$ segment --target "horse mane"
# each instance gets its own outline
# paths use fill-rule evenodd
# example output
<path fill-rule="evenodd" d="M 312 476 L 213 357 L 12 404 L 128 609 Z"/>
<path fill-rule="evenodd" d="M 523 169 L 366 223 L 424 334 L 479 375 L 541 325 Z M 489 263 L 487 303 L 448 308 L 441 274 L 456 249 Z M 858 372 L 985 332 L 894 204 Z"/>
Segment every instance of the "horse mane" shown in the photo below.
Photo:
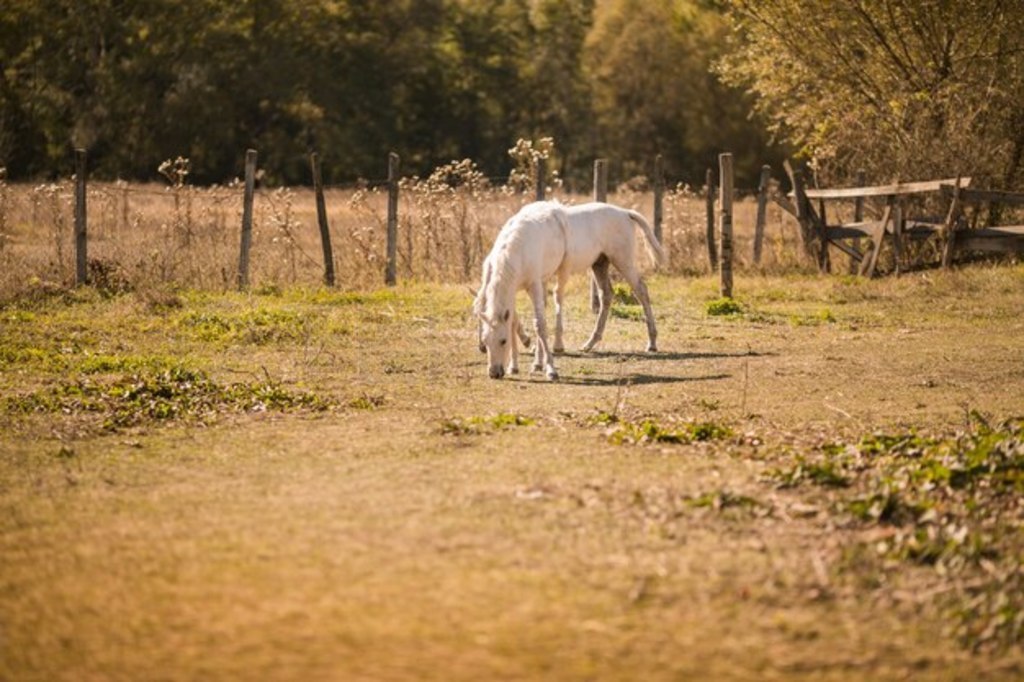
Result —
<path fill-rule="evenodd" d="M 513 255 L 513 249 L 508 247 L 517 241 L 518 231 L 506 235 L 507 239 L 503 240 L 499 249 L 489 259 L 489 279 L 486 285 L 481 289 L 484 300 L 481 312 L 492 317 L 499 313 L 497 307 L 500 301 L 507 301 L 514 298 L 519 271 L 519 267 Z"/>

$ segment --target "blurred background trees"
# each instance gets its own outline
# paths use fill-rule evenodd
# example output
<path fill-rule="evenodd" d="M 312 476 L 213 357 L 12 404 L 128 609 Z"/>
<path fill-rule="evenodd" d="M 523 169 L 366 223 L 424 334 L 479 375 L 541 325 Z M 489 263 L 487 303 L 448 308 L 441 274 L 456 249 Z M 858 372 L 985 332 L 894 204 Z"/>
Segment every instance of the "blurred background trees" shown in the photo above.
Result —
<path fill-rule="evenodd" d="M 281 0 L 0 0 L 0 162 L 12 179 L 37 179 L 69 174 L 73 146 L 87 146 L 95 176 L 152 180 L 162 159 L 188 156 L 197 183 L 223 182 L 240 174 L 244 148 L 255 147 L 270 182 L 308 183 L 308 151 L 319 150 L 328 183 L 382 177 L 387 150 L 401 153 L 404 173 L 423 174 L 452 159 L 471 157 L 488 175 L 507 176 L 512 162 L 506 151 L 520 138 L 555 137 L 553 165 L 566 180 L 585 190 L 594 157 L 610 158 L 613 180 L 650 174 L 654 154 L 663 154 L 669 178 L 699 184 L 721 150 L 735 153 L 739 186 L 754 186 L 761 163 L 779 163 L 785 145 L 813 161 L 821 176 L 841 182 L 861 167 L 873 176 L 897 174 L 906 179 L 968 172 L 1007 187 L 1019 187 L 1024 175 L 1024 0 L 676 0 L 311 0 L 298 4 Z"/>
<path fill-rule="evenodd" d="M 308 183 L 308 151 L 320 151 L 328 183 L 382 177 L 387 150 L 401 153 L 404 173 L 423 174 L 452 159 L 471 157 L 491 176 L 507 175 L 512 162 L 506 151 L 520 138 L 555 137 L 554 171 L 585 188 L 593 157 L 612 158 L 612 179 L 649 173 L 654 154 L 663 153 L 669 178 L 698 183 L 717 152 L 728 148 L 749 161 L 739 169 L 753 179 L 760 164 L 778 157 L 759 122 L 749 117 L 750 100 L 741 90 L 722 85 L 711 71 L 729 28 L 716 2 L 689 0 L 390 0 L 383 2 L 320 0 L 296 3 L 279 0 L 0 0 L 0 161 L 12 179 L 39 179 L 70 173 L 71 148 L 87 147 L 96 177 L 152 180 L 162 159 L 189 157 L 196 183 L 224 182 L 239 175 L 245 147 L 258 148 L 261 166 L 271 182 Z"/>

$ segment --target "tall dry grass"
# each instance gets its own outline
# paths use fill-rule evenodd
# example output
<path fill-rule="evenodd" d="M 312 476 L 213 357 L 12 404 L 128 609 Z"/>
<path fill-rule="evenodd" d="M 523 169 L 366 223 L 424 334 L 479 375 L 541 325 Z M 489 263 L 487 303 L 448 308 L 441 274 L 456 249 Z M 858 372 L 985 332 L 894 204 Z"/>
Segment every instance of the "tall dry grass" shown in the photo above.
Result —
<path fill-rule="evenodd" d="M 184 184 L 183 175 L 169 185 L 90 182 L 87 198 L 89 275 L 95 286 L 112 291 L 157 287 L 226 290 L 237 282 L 243 189 L 238 184 L 200 188 Z M 478 277 L 480 264 L 505 220 L 533 197 L 531 193 L 488 182 L 469 162 L 456 162 L 440 168 L 427 178 L 406 178 L 401 183 L 396 269 L 400 278 L 419 281 L 473 281 Z M 0 180 L 0 297 L 6 300 L 38 288 L 66 287 L 74 280 L 73 183 L 66 181 L 36 185 L 8 184 Z M 257 189 L 249 279 L 254 288 L 319 284 L 323 277 L 322 253 L 313 192 L 307 188 Z M 368 288 L 384 283 L 387 191 L 376 186 L 357 189 L 327 189 L 326 198 L 338 285 L 347 288 Z M 685 187 L 676 187 L 665 195 L 663 236 L 669 259 L 663 270 L 676 274 L 703 274 L 709 272 L 704 198 Z M 774 274 L 811 267 L 800 253 L 796 224 L 774 205 L 769 205 L 761 269 Z M 755 201 L 745 198 L 734 206 L 735 262 L 738 269 L 754 268 L 752 261 Z M 651 220 L 654 194 L 628 185 L 609 195 L 611 202 L 639 210 Z M 587 202 L 588 196 L 569 194 L 556 185 L 548 195 L 567 204 Z"/>

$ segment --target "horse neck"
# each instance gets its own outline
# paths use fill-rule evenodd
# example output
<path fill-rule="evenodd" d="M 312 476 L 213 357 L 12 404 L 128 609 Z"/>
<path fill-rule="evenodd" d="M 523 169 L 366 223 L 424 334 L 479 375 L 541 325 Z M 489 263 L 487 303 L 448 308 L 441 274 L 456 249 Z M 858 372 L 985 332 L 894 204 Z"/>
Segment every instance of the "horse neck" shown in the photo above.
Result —
<path fill-rule="evenodd" d="M 495 260 L 492 274 L 487 287 L 487 313 L 493 317 L 500 315 L 506 310 L 511 310 L 514 306 L 516 287 L 515 269 L 509 261 L 506 254 L 501 255 L 506 256 Z"/>

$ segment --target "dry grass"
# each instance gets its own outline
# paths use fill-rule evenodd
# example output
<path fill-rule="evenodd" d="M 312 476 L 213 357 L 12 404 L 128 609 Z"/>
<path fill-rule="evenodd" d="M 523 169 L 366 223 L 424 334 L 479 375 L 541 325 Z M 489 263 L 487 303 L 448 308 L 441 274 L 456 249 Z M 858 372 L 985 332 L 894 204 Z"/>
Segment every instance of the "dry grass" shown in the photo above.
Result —
<path fill-rule="evenodd" d="M 296 287 L 265 294 L 135 293 L 105 297 L 86 289 L 23 301 L 0 310 L 0 678 L 9 679 L 809 679 L 1018 679 L 1024 670 L 1019 635 L 1000 618 L 1019 618 L 1023 592 L 1011 573 L 1021 551 L 1019 492 L 989 496 L 996 478 L 970 491 L 978 516 L 958 516 L 964 489 L 950 490 L 935 505 L 992 551 L 973 556 L 962 542 L 933 564 L 898 555 L 902 533 L 933 526 L 925 520 L 873 519 L 850 512 L 890 466 L 917 473 L 929 450 L 864 452 L 884 436 L 912 433 L 943 440 L 974 429 L 972 409 L 994 424 L 1021 413 L 1024 381 L 1020 317 L 1024 270 L 982 267 L 874 281 L 796 276 L 739 276 L 736 289 L 742 312 L 725 318 L 704 313 L 718 292 L 711 278 L 654 277 L 651 284 L 663 353 L 643 355 L 644 330 L 624 306 L 610 324 L 601 352 L 560 356 L 557 385 L 528 374 L 500 382 L 487 380 L 462 285 L 414 285 L 346 293 Z M 567 340 L 585 338 L 591 320 L 581 279 L 571 297 Z M 204 403 L 185 401 L 167 368 L 179 365 L 203 388 Z M 910 502 L 932 493 L 910 486 L 898 498 Z M 322 403 L 289 402 L 284 396 L 315 395 Z M 132 381 L 153 390 L 105 390 Z M 114 409 L 138 418 L 111 424 Z M 830 488 L 826 472 L 848 483 Z M 161 400 L 180 408 L 168 416 Z"/>
<path fill-rule="evenodd" d="M 243 190 L 237 186 L 203 188 L 91 183 L 88 195 L 90 275 L 100 287 L 117 290 L 176 287 L 222 291 L 234 288 L 237 279 Z M 423 282 L 472 282 L 478 278 L 479 265 L 504 221 L 528 200 L 529 196 L 489 185 L 474 169 L 455 164 L 441 168 L 431 178 L 402 181 L 397 270 L 400 279 Z M 65 182 L 35 186 L 0 184 L 0 298 L 9 300 L 39 287 L 61 286 L 74 280 L 73 185 Z M 256 289 L 316 285 L 323 280 L 322 252 L 312 190 L 282 188 L 257 191 L 254 212 L 254 231 L 249 280 Z M 385 265 L 386 195 L 379 187 L 356 190 L 327 190 L 326 199 L 338 283 L 344 288 L 359 289 L 382 284 Z M 664 237 L 669 255 L 667 273 L 704 275 L 710 271 L 706 246 L 704 200 L 682 187 L 666 195 Z M 762 271 L 778 274 L 807 268 L 799 253 L 796 226 L 777 206 L 769 207 Z M 751 268 L 755 202 L 739 202 L 735 218 L 737 268 Z M 653 210 L 653 194 L 624 188 L 609 200 L 641 211 L 650 218 Z M 555 192 L 554 197 L 569 204 L 587 201 L 587 197 Z"/>

